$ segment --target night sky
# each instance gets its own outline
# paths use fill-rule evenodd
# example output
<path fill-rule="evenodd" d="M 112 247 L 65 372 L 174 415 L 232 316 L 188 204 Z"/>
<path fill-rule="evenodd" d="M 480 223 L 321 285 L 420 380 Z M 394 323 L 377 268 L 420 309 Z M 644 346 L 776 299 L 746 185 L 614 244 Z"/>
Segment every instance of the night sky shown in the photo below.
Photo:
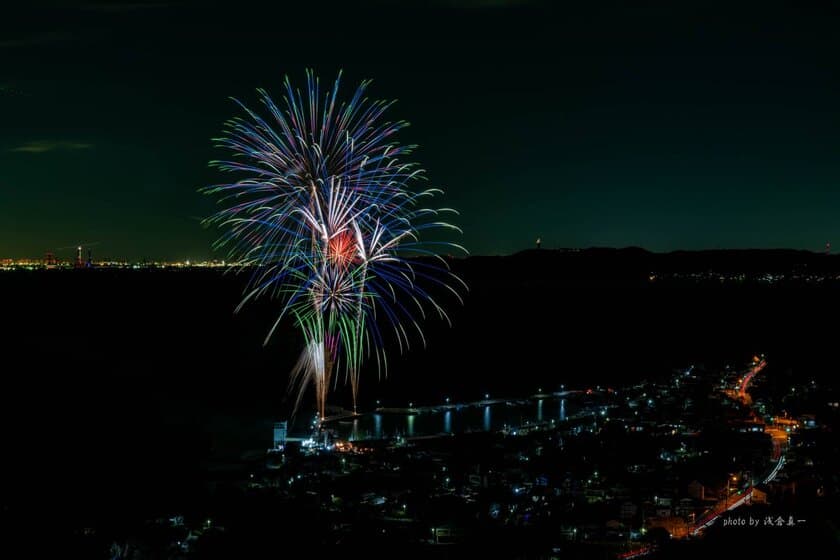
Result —
<path fill-rule="evenodd" d="M 389 115 L 412 122 L 400 140 L 421 145 L 416 154 L 434 184 L 447 190 L 444 204 L 461 210 L 462 242 L 475 254 L 510 253 L 529 246 L 541 235 L 544 247 L 639 246 L 654 250 L 750 247 L 786 247 L 819 250 L 829 239 L 840 243 L 840 42 L 837 14 L 799 2 L 717 10 L 708 3 L 586 3 L 588 7 L 567 8 L 523 0 L 303 3 L 269 8 L 242 0 L 217 8 L 202 2 L 20 2 L 28 7 L 3 6 L 0 32 L 0 257 L 41 257 L 48 249 L 70 258 L 72 244 L 97 242 L 93 257 L 193 259 L 210 257 L 214 235 L 198 222 L 213 211 L 214 202 L 195 190 L 225 177 L 207 167 L 207 161 L 222 156 L 210 140 L 236 111 L 229 95 L 257 107 L 255 87 L 277 92 L 286 73 L 299 83 L 310 66 L 328 83 L 342 67 L 346 92 L 360 79 L 373 78 L 372 95 L 400 100 Z"/>

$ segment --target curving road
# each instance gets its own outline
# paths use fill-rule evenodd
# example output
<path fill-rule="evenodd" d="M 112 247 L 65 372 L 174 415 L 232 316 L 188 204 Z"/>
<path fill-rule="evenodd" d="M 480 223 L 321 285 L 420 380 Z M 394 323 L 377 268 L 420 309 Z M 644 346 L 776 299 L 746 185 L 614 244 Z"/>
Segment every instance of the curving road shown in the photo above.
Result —
<path fill-rule="evenodd" d="M 727 496 L 715 504 L 692 528 L 689 533 L 694 536 L 698 535 L 705 529 L 713 524 L 722 514 L 740 507 L 751 500 L 755 488 L 753 484 L 737 491 L 735 497 Z M 772 457 L 776 462 L 761 483 L 766 484 L 774 480 L 785 464 L 784 449 L 787 439 L 787 435 L 781 436 L 774 431 L 770 433 L 773 445 Z M 762 359 L 750 369 L 736 389 L 735 395 L 742 401 L 749 401 L 750 397 L 746 390 L 755 375 L 764 369 L 766 365 L 766 360 Z"/>

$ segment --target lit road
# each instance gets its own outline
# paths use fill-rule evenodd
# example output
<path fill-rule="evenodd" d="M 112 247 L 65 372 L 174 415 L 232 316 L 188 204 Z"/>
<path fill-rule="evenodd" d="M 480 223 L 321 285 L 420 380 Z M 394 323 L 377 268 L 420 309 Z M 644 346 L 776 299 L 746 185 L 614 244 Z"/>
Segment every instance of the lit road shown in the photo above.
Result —
<path fill-rule="evenodd" d="M 689 532 L 694 536 L 699 534 L 714 523 L 722 514 L 740 507 L 751 500 L 755 487 L 753 484 L 737 491 L 734 496 L 730 495 L 719 501 L 699 520 Z M 766 484 L 774 480 L 785 464 L 784 447 L 787 443 L 787 433 L 781 430 L 769 429 L 765 431 L 771 436 L 773 448 L 771 459 L 776 462 L 761 483 Z M 756 374 L 763 370 L 766 365 L 766 361 L 762 359 L 750 369 L 736 389 L 735 395 L 743 402 L 751 402 L 750 396 L 746 391 L 750 383 Z M 753 411 L 752 416 L 757 417 Z"/>
<path fill-rule="evenodd" d="M 744 377 L 739 387 L 736 388 L 738 397 L 742 400 L 747 400 L 748 396 L 747 391 L 750 383 L 756 374 L 763 370 L 766 365 L 766 360 L 763 358 L 753 366 Z"/>
<path fill-rule="evenodd" d="M 764 480 L 763 483 L 766 484 L 770 482 L 775 479 L 778 474 L 783 467 L 785 462 L 784 456 L 782 454 L 779 458 L 775 466 Z"/>
<path fill-rule="evenodd" d="M 655 551 L 656 547 L 653 545 L 647 545 L 642 547 L 618 554 L 617 557 L 620 560 L 630 560 L 643 557 Z"/>
<path fill-rule="evenodd" d="M 744 489 L 738 491 L 735 496 L 719 501 L 692 529 L 689 534 L 696 535 L 713 524 L 723 513 L 733 510 L 749 502 L 752 497 L 755 486 L 751 485 Z M 762 483 L 766 484 L 774 480 L 783 467 L 785 462 L 784 456 L 781 456 L 777 461 Z"/>

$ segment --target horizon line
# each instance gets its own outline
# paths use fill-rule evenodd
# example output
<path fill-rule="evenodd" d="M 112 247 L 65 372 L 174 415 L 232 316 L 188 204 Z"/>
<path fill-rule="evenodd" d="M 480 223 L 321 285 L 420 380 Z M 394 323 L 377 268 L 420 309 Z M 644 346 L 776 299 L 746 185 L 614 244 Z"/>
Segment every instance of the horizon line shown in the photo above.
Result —
<path fill-rule="evenodd" d="M 447 259 L 460 260 L 481 257 L 505 257 L 537 252 L 566 253 L 596 251 L 634 251 L 657 255 L 668 255 L 676 253 L 712 253 L 735 252 L 786 252 L 809 253 L 813 255 L 833 255 L 829 249 L 819 250 L 785 247 L 743 247 L 655 250 L 635 245 L 618 246 L 596 245 L 583 247 L 528 247 L 510 252 L 486 253 L 471 253 L 466 255 L 444 254 L 438 255 Z M 228 263 L 226 258 L 207 257 L 157 258 L 144 257 L 126 258 L 116 258 L 109 257 L 91 261 L 97 263 Z M 47 260 L 46 254 L 36 257 L 0 257 L 0 263 L 22 261 L 34 262 Z M 74 262 L 72 257 L 54 258 L 55 262 Z"/>

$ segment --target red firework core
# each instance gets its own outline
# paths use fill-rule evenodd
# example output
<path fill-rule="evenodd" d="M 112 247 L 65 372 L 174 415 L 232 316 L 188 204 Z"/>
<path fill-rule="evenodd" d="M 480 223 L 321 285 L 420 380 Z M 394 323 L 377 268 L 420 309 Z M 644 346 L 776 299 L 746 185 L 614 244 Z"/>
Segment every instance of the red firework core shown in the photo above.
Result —
<path fill-rule="evenodd" d="M 354 236 L 348 231 L 343 231 L 330 238 L 328 245 L 328 259 L 335 264 L 344 267 L 348 266 L 357 258 L 357 246 Z"/>

